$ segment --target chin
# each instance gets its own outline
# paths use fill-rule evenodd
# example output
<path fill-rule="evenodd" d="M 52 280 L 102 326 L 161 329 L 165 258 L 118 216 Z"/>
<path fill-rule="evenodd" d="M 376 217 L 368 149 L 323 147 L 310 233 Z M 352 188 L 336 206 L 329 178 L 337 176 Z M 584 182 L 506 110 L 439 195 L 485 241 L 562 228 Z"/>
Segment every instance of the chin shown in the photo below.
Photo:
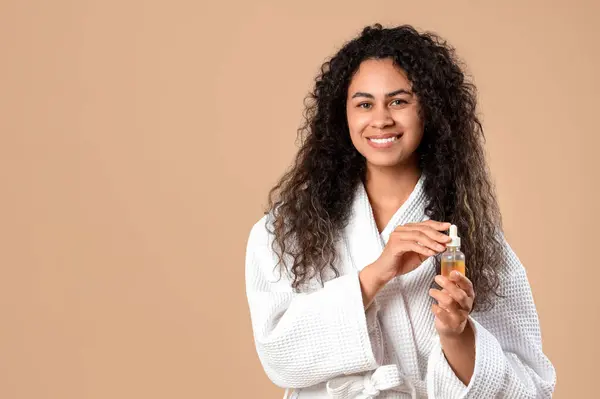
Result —
<path fill-rule="evenodd" d="M 402 164 L 406 162 L 404 158 L 395 154 L 379 154 L 375 155 L 371 154 L 369 156 L 365 157 L 368 164 L 379 167 L 395 167 Z"/>

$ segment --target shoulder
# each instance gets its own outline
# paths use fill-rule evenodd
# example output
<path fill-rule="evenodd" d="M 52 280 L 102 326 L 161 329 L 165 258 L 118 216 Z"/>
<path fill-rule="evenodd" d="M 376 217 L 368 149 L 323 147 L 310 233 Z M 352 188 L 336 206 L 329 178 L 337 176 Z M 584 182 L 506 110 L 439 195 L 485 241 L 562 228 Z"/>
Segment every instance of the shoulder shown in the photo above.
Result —
<path fill-rule="evenodd" d="M 287 254 L 282 254 L 278 255 L 273 247 L 275 237 L 273 233 L 273 214 L 266 214 L 256 221 L 252 226 L 248 235 L 245 266 L 247 283 L 254 288 L 258 287 L 262 290 L 271 291 L 290 291 L 292 279 L 288 269 L 291 261 Z"/>
<path fill-rule="evenodd" d="M 503 232 L 496 235 L 499 243 L 500 258 L 499 259 L 500 263 L 497 267 L 499 282 L 498 293 L 505 298 L 521 297 L 524 293 L 528 298 L 531 294 L 531 290 L 527 270 L 514 250 Z"/>
<path fill-rule="evenodd" d="M 261 248 L 269 247 L 274 237 L 272 231 L 273 225 L 272 214 L 270 213 L 264 215 L 259 219 L 253 223 L 248 234 L 247 243 L 247 252 L 255 252 Z"/>
<path fill-rule="evenodd" d="M 505 235 L 504 232 L 499 232 L 497 235 L 497 239 L 499 243 L 499 248 L 501 252 L 501 260 L 503 264 L 501 265 L 500 272 L 506 277 L 516 274 L 525 273 L 525 269 L 520 259 L 513 249 Z"/>

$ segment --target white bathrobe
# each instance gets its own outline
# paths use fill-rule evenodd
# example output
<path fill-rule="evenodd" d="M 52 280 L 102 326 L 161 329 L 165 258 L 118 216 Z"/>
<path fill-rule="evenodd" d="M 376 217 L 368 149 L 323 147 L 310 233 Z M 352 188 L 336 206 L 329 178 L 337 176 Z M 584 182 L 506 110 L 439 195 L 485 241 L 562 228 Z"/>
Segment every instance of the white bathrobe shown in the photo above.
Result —
<path fill-rule="evenodd" d="M 290 393 L 292 398 L 440 398 L 551 398 L 556 378 L 554 368 L 543 352 L 538 318 L 526 272 L 516 255 L 505 241 L 502 271 L 500 275 L 503 298 L 495 297 L 495 305 L 492 311 L 471 313 L 470 320 L 475 332 L 476 357 L 473 375 L 467 387 L 458 379 L 445 359 L 435 327 L 431 306 L 433 300 L 428 293 L 435 275 L 434 259 L 430 258 L 413 271 L 392 280 L 378 293 L 370 307 L 365 311 L 358 276 L 359 271 L 379 257 L 392 231 L 399 225 L 426 220 L 425 209 L 426 201 L 422 176 L 407 201 L 399 208 L 383 231 L 379 235 L 364 186 L 360 184 L 354 199 L 351 218 L 338 245 L 339 260 L 337 266 L 340 276 L 305 292 L 297 293 L 290 287 L 289 277 L 275 269 L 276 257 L 271 249 L 272 236 L 265 228 L 266 215 L 253 226 L 248 239 L 246 261 L 246 289 L 256 349 L 261 363 L 270 380 Z"/>

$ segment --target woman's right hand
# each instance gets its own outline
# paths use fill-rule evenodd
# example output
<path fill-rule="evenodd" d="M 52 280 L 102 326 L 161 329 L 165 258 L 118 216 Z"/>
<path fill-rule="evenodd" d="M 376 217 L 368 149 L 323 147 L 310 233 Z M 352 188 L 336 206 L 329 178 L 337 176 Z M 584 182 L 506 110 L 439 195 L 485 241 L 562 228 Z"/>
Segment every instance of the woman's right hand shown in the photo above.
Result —
<path fill-rule="evenodd" d="M 451 241 L 449 236 L 440 232 L 449 230 L 451 224 L 430 220 L 424 222 L 407 224 L 396 228 L 392 233 L 380 257 L 373 263 L 363 268 L 359 274 L 361 289 L 365 308 L 369 307 L 379 290 L 395 277 L 413 270 L 429 257 L 445 251 L 447 243 Z"/>
<path fill-rule="evenodd" d="M 448 230 L 451 224 L 432 220 L 428 220 L 423 222 L 406 224 L 398 227 L 392 232 L 386 245 L 380 257 L 371 265 L 373 273 L 380 278 L 384 285 L 395 277 L 412 271 L 428 258 L 437 254 L 444 252 L 447 244 L 451 241 L 450 237 L 442 232 Z"/>

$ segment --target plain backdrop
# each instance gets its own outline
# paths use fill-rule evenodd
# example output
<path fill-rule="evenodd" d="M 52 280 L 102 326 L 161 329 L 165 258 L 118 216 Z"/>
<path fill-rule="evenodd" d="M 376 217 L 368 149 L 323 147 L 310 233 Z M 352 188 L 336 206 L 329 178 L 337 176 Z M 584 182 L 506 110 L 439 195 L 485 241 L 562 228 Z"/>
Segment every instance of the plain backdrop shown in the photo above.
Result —
<path fill-rule="evenodd" d="M 112 0 L 3 0 L 0 4 L 0 393 L 1 399 L 280 398 L 283 392 L 267 379 L 256 356 L 244 288 L 244 252 L 249 229 L 261 216 L 267 192 L 292 161 L 303 101 L 322 62 L 369 23 L 408 24 L 441 34 L 456 47 L 479 89 L 480 110 L 487 138 L 487 151 L 505 222 L 506 235 L 527 269 L 541 320 L 544 348 L 558 370 L 557 398 L 596 398 L 599 313 L 598 278 L 599 131 L 598 122 L 600 3 L 596 1 L 312 1 L 292 2 L 272 1 L 232 2 Z"/>

